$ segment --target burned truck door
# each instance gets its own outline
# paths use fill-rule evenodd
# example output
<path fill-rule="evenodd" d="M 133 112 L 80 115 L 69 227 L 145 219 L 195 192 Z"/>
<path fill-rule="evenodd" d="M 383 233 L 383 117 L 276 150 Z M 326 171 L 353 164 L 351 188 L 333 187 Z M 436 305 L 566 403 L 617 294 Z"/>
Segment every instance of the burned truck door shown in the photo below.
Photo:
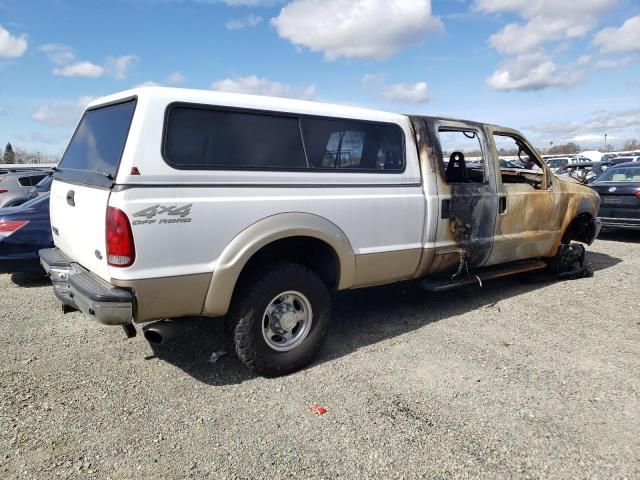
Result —
<path fill-rule="evenodd" d="M 489 150 L 483 125 L 473 123 L 424 117 L 432 146 L 431 151 L 435 156 L 435 172 L 438 194 L 438 217 L 435 239 L 433 260 L 427 273 L 468 270 L 482 266 L 488 261 L 491 252 L 498 206 L 494 166 L 488 155 Z"/>
<path fill-rule="evenodd" d="M 506 262 L 540 257 L 553 256 L 562 233 L 561 229 L 567 206 L 562 204 L 560 194 L 554 186 L 553 175 L 533 147 L 516 131 L 488 126 L 487 129 L 497 175 L 499 210 L 494 238 L 494 246 L 487 265 L 499 264 Z"/>

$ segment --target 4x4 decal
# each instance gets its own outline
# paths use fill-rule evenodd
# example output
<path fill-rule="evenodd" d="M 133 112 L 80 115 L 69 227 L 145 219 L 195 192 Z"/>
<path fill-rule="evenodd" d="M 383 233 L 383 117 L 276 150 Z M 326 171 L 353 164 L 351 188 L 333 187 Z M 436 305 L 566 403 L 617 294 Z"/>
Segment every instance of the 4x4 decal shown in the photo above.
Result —
<path fill-rule="evenodd" d="M 133 225 L 153 224 L 156 223 L 161 224 L 184 223 L 191 222 L 191 218 L 187 217 L 190 215 L 191 208 L 194 204 L 180 205 L 163 205 L 157 204 L 134 213 L 132 217 L 144 217 L 146 220 L 134 220 Z M 155 219 L 158 216 L 165 216 L 164 218 Z M 180 218 L 167 218 L 166 216 L 179 217 Z"/>

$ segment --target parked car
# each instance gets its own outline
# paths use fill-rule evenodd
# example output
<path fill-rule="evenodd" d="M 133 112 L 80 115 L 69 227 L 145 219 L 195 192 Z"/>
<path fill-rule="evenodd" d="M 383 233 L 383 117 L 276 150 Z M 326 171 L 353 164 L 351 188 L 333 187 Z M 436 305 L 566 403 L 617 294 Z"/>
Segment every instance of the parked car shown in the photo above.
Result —
<path fill-rule="evenodd" d="M 599 209 L 598 216 L 601 220 L 603 226 L 608 227 L 640 228 L 640 163 L 632 162 L 617 165 L 600 175 L 590 186 L 600 195 L 602 202 Z"/>
<path fill-rule="evenodd" d="M 51 187 L 53 180 L 53 175 L 48 175 L 41 180 L 33 187 L 29 191 L 30 198 L 33 198 L 37 196 L 43 195 L 50 192 Z"/>
<path fill-rule="evenodd" d="M 405 115 L 304 101 L 207 91 L 147 87 L 116 94 L 92 102 L 85 112 L 54 175 L 51 193 L 51 219 L 55 248 L 40 250 L 41 262 L 51 278 L 57 298 L 102 324 L 121 325 L 133 336 L 132 323 L 196 315 L 225 318 L 237 354 L 247 367 L 263 375 L 283 375 L 307 365 L 320 349 L 329 328 L 332 292 L 417 278 L 426 290 L 439 291 L 514 273 L 557 266 L 582 263 L 584 248 L 569 242 L 591 243 L 599 231 L 597 193 L 575 181 L 554 176 L 528 141 L 514 129 L 461 120 Z M 536 164 L 537 171 L 501 168 L 496 143 L 519 150 L 518 158 Z M 148 340 L 160 342 L 181 324 L 177 321 L 149 324 L 143 329 Z M 466 165 L 465 156 L 479 156 L 485 160 L 472 168 Z"/>
<path fill-rule="evenodd" d="M 596 162 L 584 162 L 579 164 L 569 164 L 555 171 L 556 176 L 569 176 L 574 178 L 582 183 L 587 183 L 587 176 L 591 171 Z"/>
<path fill-rule="evenodd" d="M 33 187 L 51 173 L 47 171 L 37 170 L 32 170 L 28 171 L 15 171 L 0 175 L 0 208 L 4 207 L 17 206 L 32 198 L 31 192 Z"/>
<path fill-rule="evenodd" d="M 555 173 L 558 170 L 566 166 L 570 163 L 570 158 L 568 157 L 560 157 L 556 158 L 552 158 L 548 159 L 546 163 L 549 167 L 551 171 Z"/>
<path fill-rule="evenodd" d="M 500 167 L 503 168 L 524 168 L 513 161 L 502 159 L 500 159 Z"/>
<path fill-rule="evenodd" d="M 613 163 L 606 161 L 599 162 L 595 162 L 592 166 L 591 170 L 587 176 L 587 182 L 589 183 L 595 181 L 600 175 L 611 167 Z"/>
<path fill-rule="evenodd" d="M 49 192 L 32 199 L 19 206 L 0 209 L 0 273 L 25 272 L 44 272 L 40 264 L 38 253 L 40 249 L 52 247 L 53 241 L 49 218 Z"/>
<path fill-rule="evenodd" d="M 619 156 L 614 159 L 617 163 L 621 163 L 634 162 L 640 161 L 640 156 L 632 155 L 627 155 L 625 156 Z"/>

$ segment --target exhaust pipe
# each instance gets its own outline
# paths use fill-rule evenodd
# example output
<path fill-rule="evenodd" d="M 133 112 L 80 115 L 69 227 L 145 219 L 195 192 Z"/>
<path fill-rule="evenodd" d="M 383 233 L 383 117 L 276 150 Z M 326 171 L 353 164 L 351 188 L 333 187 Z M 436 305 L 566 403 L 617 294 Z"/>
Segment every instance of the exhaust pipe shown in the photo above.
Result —
<path fill-rule="evenodd" d="M 164 344 L 172 338 L 173 338 L 180 328 L 177 322 L 166 320 L 162 320 L 150 324 L 144 327 L 143 328 L 143 334 L 145 338 L 149 343 L 159 345 Z"/>

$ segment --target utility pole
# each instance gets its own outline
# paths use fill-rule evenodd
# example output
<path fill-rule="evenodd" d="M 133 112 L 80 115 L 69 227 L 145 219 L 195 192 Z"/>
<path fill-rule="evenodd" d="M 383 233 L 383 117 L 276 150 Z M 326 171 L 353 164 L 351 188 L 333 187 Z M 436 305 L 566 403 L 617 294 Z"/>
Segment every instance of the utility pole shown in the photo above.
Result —
<path fill-rule="evenodd" d="M 605 133 L 604 136 L 604 152 L 607 152 L 607 133 Z"/>

